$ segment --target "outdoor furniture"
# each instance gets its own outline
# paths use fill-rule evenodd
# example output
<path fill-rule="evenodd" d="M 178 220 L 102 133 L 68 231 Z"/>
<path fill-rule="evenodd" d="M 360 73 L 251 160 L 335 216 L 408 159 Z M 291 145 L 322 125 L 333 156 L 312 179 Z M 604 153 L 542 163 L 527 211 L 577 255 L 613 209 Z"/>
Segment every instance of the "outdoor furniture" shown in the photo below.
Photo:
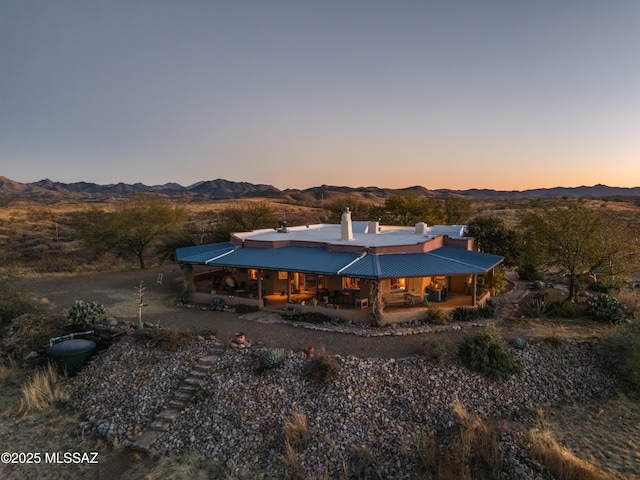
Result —
<path fill-rule="evenodd" d="M 421 299 L 420 295 L 416 295 L 411 293 L 406 293 L 405 296 L 405 301 L 408 307 L 409 306 L 415 306 L 416 304 L 416 299 Z"/>
<path fill-rule="evenodd" d="M 355 301 L 355 306 L 361 308 L 361 309 L 365 309 L 368 308 L 368 298 L 356 298 Z"/>

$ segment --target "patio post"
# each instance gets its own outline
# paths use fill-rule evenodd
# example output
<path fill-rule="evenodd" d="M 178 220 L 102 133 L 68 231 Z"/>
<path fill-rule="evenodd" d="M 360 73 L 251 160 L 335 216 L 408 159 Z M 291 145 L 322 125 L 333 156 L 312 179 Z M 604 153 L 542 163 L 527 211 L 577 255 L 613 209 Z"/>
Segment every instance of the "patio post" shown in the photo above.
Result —
<path fill-rule="evenodd" d="M 257 296 L 259 303 L 262 299 L 262 280 L 263 270 L 259 269 L 257 273 Z"/>
<path fill-rule="evenodd" d="M 291 272 L 287 272 L 287 302 L 290 302 L 291 300 Z"/>
<path fill-rule="evenodd" d="M 473 274 L 472 279 L 472 306 L 475 307 L 477 306 L 477 274 Z"/>

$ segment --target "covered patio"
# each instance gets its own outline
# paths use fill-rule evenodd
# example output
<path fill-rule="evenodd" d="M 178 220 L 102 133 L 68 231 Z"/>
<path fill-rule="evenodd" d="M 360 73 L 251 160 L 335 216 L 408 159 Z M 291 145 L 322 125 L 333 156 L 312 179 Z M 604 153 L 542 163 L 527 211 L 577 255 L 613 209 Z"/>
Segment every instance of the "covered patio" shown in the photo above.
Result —
<path fill-rule="evenodd" d="M 461 306 L 474 307 L 485 303 L 491 290 L 479 288 L 478 279 L 481 275 L 490 280 L 484 283 L 491 286 L 492 270 L 503 261 L 503 257 L 473 251 L 473 240 L 464 235 L 464 226 L 427 226 L 423 223 L 410 227 L 382 227 L 376 222 L 351 222 L 348 209 L 340 225 L 324 224 L 289 228 L 271 229 L 233 234 L 229 242 L 176 249 L 177 258 L 187 277 L 186 292 L 192 301 L 207 303 L 218 297 L 231 305 L 241 303 L 274 310 L 289 309 L 321 311 L 328 315 L 346 317 L 353 321 L 369 322 L 371 313 L 385 311 L 385 322 L 402 322 L 423 316 L 426 310 L 435 308 L 452 309 Z"/>

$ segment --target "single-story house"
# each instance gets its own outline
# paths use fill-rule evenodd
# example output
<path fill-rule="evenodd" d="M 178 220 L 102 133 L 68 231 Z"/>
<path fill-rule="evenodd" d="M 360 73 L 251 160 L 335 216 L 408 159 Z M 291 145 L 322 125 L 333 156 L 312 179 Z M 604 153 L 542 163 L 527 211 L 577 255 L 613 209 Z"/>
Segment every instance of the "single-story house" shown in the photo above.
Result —
<path fill-rule="evenodd" d="M 425 308 L 449 308 L 482 305 L 490 295 L 490 288 L 479 288 L 478 276 L 490 279 L 494 268 L 503 261 L 503 257 L 474 251 L 474 238 L 467 237 L 464 225 L 435 226 L 419 223 L 413 227 L 383 226 L 376 222 L 352 221 L 348 208 L 343 214 L 340 224 L 320 224 L 289 227 L 282 221 L 279 228 L 233 233 L 229 242 L 182 248 L 176 250 L 177 260 L 184 270 L 190 300 L 200 303 L 211 302 L 217 295 L 227 302 L 252 304 L 264 308 L 280 308 L 295 303 L 299 309 L 326 308 L 338 309 L 353 320 L 366 319 L 371 312 L 384 312 L 385 322 L 404 321 L 418 317 Z"/>

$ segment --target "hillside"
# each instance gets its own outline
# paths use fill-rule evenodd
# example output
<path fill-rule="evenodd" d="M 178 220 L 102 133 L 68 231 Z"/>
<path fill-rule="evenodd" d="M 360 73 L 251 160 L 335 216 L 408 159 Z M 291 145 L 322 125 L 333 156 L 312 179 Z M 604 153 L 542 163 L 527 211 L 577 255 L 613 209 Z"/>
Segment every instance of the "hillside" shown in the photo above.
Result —
<path fill-rule="evenodd" d="M 11 200 L 59 200 L 66 199 L 89 200 L 102 200 L 114 198 L 125 198 L 135 194 L 155 194 L 172 198 L 213 199 L 227 199 L 264 197 L 301 202 L 315 202 L 338 196 L 355 195 L 368 200 L 383 199 L 394 193 L 413 194 L 420 196 L 433 196 L 455 194 L 480 198 L 522 198 L 579 197 L 590 198 L 633 197 L 640 196 L 640 187 L 629 188 L 613 187 L 602 185 L 571 187 L 560 187 L 541 189 L 503 191 L 487 189 L 452 190 L 446 189 L 430 190 L 422 186 L 413 186 L 400 189 L 391 189 L 372 186 L 356 187 L 323 185 L 304 189 L 290 189 L 280 190 L 272 185 L 230 181 L 223 179 L 219 179 L 197 182 L 188 186 L 183 186 L 176 183 L 167 183 L 163 185 L 148 186 L 141 183 L 130 184 L 122 183 L 102 185 L 88 182 L 62 183 L 46 179 L 30 183 L 22 183 L 0 176 L 0 198 Z"/>

